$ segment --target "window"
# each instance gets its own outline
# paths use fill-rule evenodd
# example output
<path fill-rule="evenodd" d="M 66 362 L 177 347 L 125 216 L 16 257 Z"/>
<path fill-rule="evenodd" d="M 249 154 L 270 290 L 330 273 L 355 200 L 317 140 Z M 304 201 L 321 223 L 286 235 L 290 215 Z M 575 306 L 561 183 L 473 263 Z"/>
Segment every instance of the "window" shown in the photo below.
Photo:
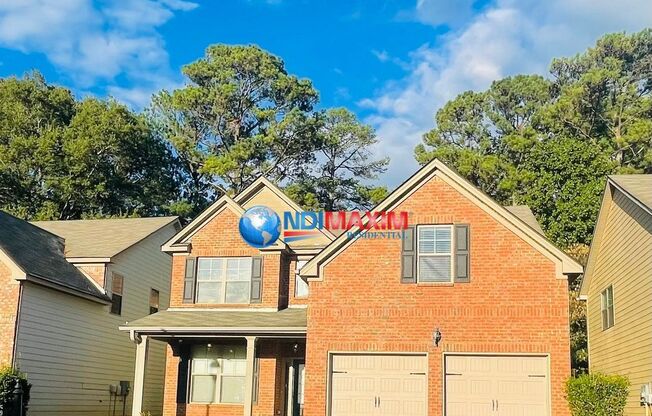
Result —
<path fill-rule="evenodd" d="M 124 277 L 121 275 L 113 273 L 111 281 L 111 306 L 110 311 L 112 314 L 121 315 L 124 284 Z"/>
<path fill-rule="evenodd" d="M 249 257 L 245 258 L 200 258 L 198 262 L 197 279 L 197 286 L 196 303 L 225 303 L 229 304 L 238 303 L 248 303 L 250 298 L 251 279 L 252 269 L 252 259 Z"/>
<path fill-rule="evenodd" d="M 610 286 L 601 292 L 601 307 L 602 325 L 602 329 L 605 330 L 613 326 L 614 324 L 614 307 L 613 290 L 613 286 Z"/>
<path fill-rule="evenodd" d="M 191 402 L 202 403 L 244 403 L 246 364 L 246 349 L 244 345 L 217 345 L 207 344 L 205 345 L 197 345 L 192 347 L 191 375 Z"/>
<path fill-rule="evenodd" d="M 425 226 L 418 226 L 417 230 L 418 234 L 417 244 L 418 252 L 417 275 L 419 282 L 452 282 L 452 225 L 427 225 Z"/>
<path fill-rule="evenodd" d="M 299 274 L 301 268 L 308 262 L 304 260 L 305 261 L 297 261 L 296 267 L 295 278 L 295 297 L 299 298 L 303 297 L 307 297 L 309 294 L 309 287 L 305 280 L 300 277 Z"/>
<path fill-rule="evenodd" d="M 149 308 L 150 312 L 148 313 L 152 314 L 157 313 L 159 310 L 159 301 L 160 295 L 159 291 L 155 289 L 151 289 L 150 293 L 149 304 Z"/>

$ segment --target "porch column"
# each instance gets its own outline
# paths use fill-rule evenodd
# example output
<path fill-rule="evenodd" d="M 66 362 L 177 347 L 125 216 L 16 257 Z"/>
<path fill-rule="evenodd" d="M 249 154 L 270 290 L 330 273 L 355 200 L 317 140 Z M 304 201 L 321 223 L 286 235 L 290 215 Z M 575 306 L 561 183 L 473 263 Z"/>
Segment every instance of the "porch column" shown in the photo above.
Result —
<path fill-rule="evenodd" d="M 147 364 L 148 348 L 149 338 L 145 335 L 140 335 L 140 342 L 136 344 L 136 351 L 135 370 L 133 386 L 132 411 L 131 415 L 140 415 L 142 411 L 142 407 L 144 390 L 145 369 Z"/>
<path fill-rule="evenodd" d="M 252 408 L 254 384 L 254 370 L 255 350 L 255 346 L 257 338 L 253 336 L 246 337 L 246 367 L 245 386 L 244 409 L 244 416 L 252 416 Z"/>

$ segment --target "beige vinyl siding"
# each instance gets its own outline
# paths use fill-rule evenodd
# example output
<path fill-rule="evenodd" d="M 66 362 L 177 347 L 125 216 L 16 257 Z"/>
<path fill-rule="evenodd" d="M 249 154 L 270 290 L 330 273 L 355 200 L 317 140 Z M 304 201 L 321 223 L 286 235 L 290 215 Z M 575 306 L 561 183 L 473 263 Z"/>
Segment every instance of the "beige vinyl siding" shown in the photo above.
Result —
<path fill-rule="evenodd" d="M 169 225 L 114 258 L 106 273 L 116 272 L 124 276 L 122 316 L 109 314 L 109 307 L 30 283 L 25 283 L 17 342 L 17 363 L 33 385 L 29 412 L 30 416 L 57 415 L 104 416 L 111 413 L 109 409 L 110 403 L 109 385 L 128 379 L 133 387 L 135 348 L 127 333 L 118 330 L 118 326 L 149 314 L 149 296 L 151 288 L 159 290 L 162 310 L 168 307 L 171 266 L 171 257 L 160 251 L 160 246 L 175 233 L 173 225 Z M 165 360 L 165 345 L 159 342 L 151 342 L 147 371 L 144 409 L 155 415 L 161 415 Z M 131 393 L 126 402 L 126 415 L 131 413 Z M 115 415 L 122 415 L 122 402 L 118 401 Z"/>
<path fill-rule="evenodd" d="M 639 406 L 638 398 L 641 385 L 652 381 L 652 217 L 626 196 L 614 189 L 613 199 L 600 215 L 606 215 L 603 233 L 598 251 L 588 294 L 588 324 L 590 371 L 624 375 L 630 378 L 632 385 L 627 407 L 627 415 L 645 415 L 645 409 Z M 610 328 L 603 331 L 601 313 L 601 294 L 609 285 L 613 285 L 615 324 Z"/>

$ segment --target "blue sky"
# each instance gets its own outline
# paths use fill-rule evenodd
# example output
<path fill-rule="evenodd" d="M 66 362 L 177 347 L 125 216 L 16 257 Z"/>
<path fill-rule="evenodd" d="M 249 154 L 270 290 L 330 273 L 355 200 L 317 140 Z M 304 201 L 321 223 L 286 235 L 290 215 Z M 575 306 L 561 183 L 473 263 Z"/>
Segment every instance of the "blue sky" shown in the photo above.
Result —
<path fill-rule="evenodd" d="M 79 95 L 113 96 L 140 110 L 155 90 L 183 85 L 179 67 L 200 57 L 206 46 L 213 43 L 256 44 L 283 58 L 289 72 L 311 79 L 321 95 L 321 107 L 346 106 L 376 128 L 380 143 L 375 150 L 378 156 L 389 156 L 392 164 L 380 181 L 392 187 L 401 182 L 417 168 L 412 151 L 423 133 L 434 126 L 433 116 L 437 108 L 464 90 L 486 88 L 492 80 L 518 73 L 545 73 L 552 57 L 580 53 L 604 33 L 616 31 L 636 31 L 652 25 L 652 3 L 648 0 L 492 0 L 344 1 L 244 0 L 218 1 L 152 0 L 7 0 L 0 3 L 0 76 L 19 75 L 36 68 L 51 82 L 70 87 Z"/>

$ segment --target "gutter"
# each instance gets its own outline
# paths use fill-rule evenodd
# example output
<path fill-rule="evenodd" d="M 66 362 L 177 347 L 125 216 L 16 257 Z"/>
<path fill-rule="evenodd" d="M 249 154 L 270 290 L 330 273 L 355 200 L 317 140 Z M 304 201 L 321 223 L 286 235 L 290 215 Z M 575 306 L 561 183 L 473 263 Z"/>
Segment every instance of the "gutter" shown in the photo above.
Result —
<path fill-rule="evenodd" d="M 251 333 L 264 334 L 298 334 L 296 335 L 306 334 L 307 327 L 139 327 L 119 326 L 119 330 L 124 331 L 130 331 L 130 337 L 133 342 L 138 333 L 175 335 L 194 334 L 213 334 L 217 332 L 224 334 L 247 334 Z"/>

